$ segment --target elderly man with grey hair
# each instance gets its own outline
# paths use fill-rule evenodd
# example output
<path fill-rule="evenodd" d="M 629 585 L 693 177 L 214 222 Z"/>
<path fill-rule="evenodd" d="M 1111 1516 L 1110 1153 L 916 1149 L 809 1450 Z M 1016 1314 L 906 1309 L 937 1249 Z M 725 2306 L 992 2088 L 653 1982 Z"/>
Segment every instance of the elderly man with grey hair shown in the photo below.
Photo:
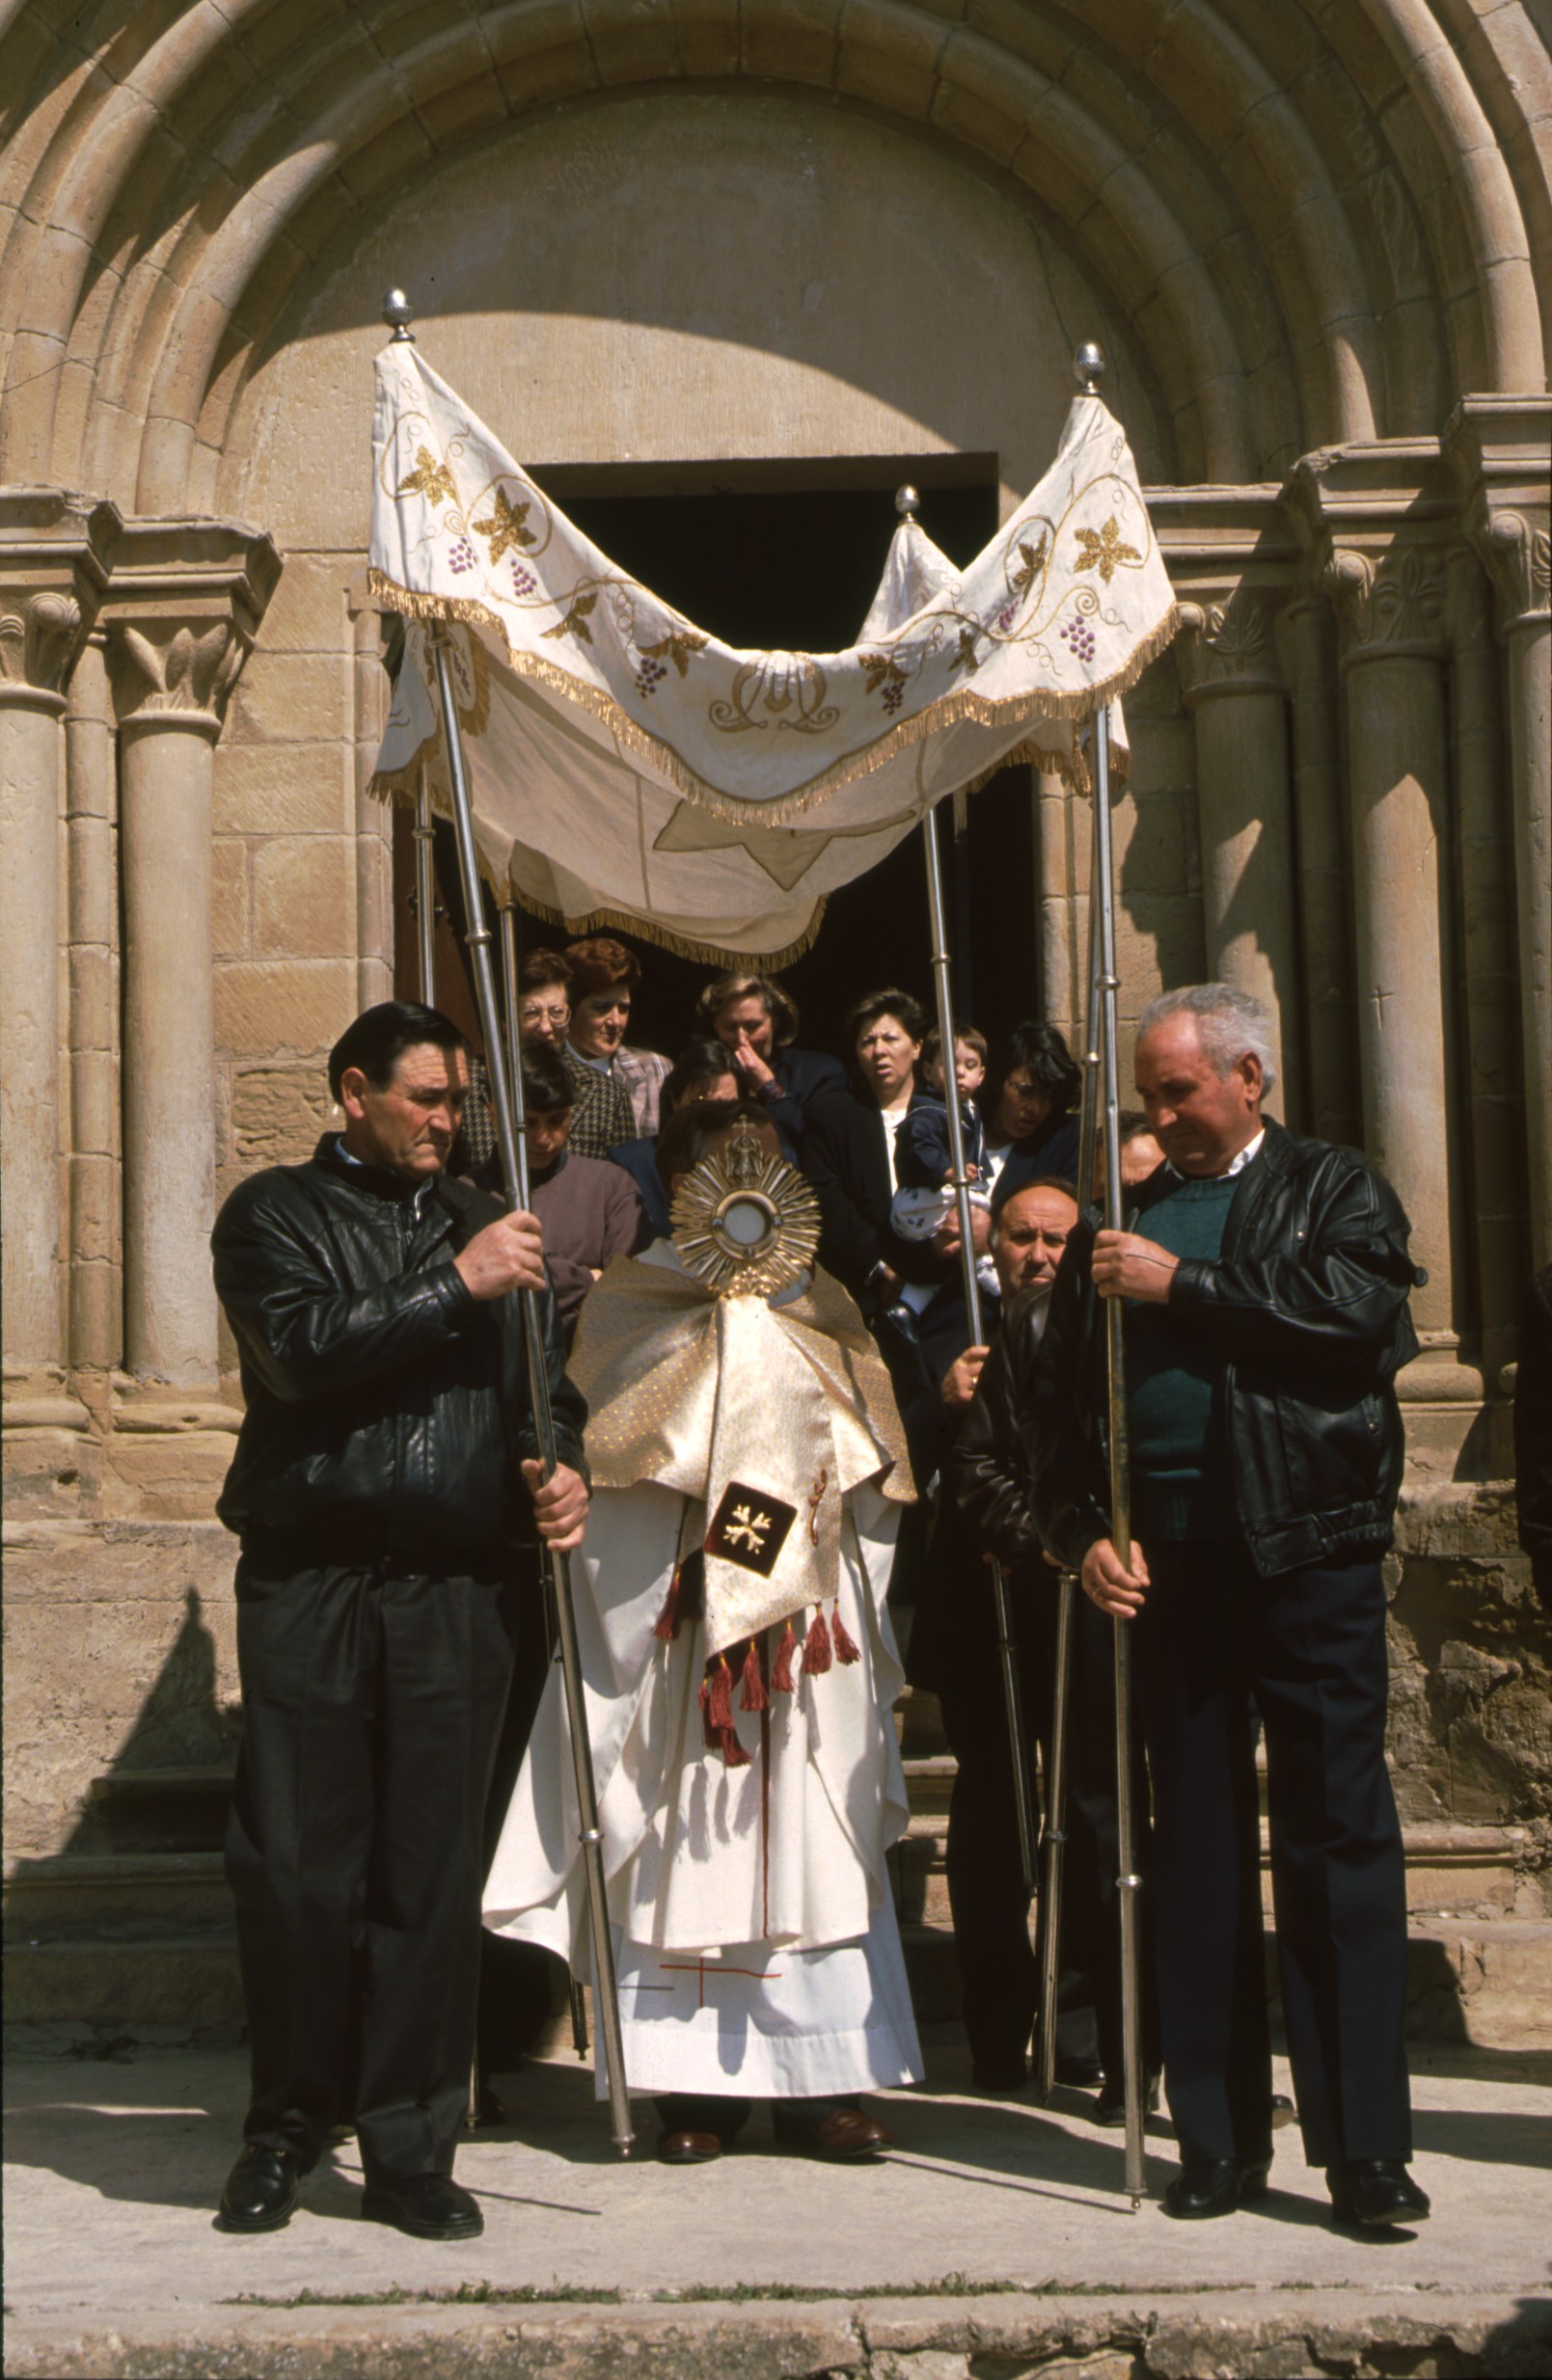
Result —
<path fill-rule="evenodd" d="M 1102 1230 L 1092 1209 L 1068 1241 L 1025 1420 L 1042 1535 L 1099 1609 L 1136 1630 L 1136 1675 L 1152 1781 L 1154 1933 L 1166 2088 L 1182 2153 L 1165 2210 L 1183 2219 L 1223 2215 L 1265 2195 L 1271 2150 L 1271 2067 L 1265 1983 L 1253 1714 L 1265 1727 L 1274 1903 L 1288 2043 L 1307 2161 L 1324 2168 L 1337 2222 L 1372 2228 L 1417 2222 L 1429 2205 L 1405 2170 L 1412 2149 L 1403 2031 L 1406 1935 L 1402 1845 L 1384 1760 L 1387 1682 L 1381 1558 L 1389 1544 L 1404 1452 L 1394 1376 L 1418 1348 L 1406 1303 L 1415 1283 L 1407 1219 L 1390 1184 L 1356 1152 L 1293 1134 L 1261 1112 L 1274 1079 L 1270 1022 L 1257 1002 L 1230 986 L 1212 983 L 1165 993 L 1143 1011 L 1135 1049 L 1136 1088 L 1165 1159 L 1133 1193 L 1126 1231 Z M 1112 1541 L 1105 1433 L 1104 1332 L 1100 1299 L 1123 1298 L 1134 1545 L 1124 1565 Z"/>

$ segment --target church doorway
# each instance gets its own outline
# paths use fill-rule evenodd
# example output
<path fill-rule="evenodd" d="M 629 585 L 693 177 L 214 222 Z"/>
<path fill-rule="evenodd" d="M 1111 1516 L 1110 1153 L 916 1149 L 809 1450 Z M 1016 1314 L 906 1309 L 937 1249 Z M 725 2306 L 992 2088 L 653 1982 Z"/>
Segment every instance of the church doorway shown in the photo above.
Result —
<path fill-rule="evenodd" d="M 967 564 L 994 533 L 997 517 L 995 458 L 953 457 L 958 484 L 933 484 L 943 462 L 854 465 L 867 484 L 707 486 L 714 466 L 689 473 L 618 466 L 607 474 L 554 469 L 533 474 L 606 554 L 694 621 L 736 646 L 836 650 L 854 642 L 878 582 L 896 523 L 892 490 L 908 475 L 923 483 L 922 526 L 954 562 Z M 939 812 L 956 968 L 956 1008 L 994 1039 L 1039 1008 L 1031 771 L 1020 766 L 1000 772 L 967 803 L 965 832 L 953 835 L 946 806 Z M 913 835 L 866 877 L 831 897 L 813 946 L 781 973 L 801 1011 L 803 1044 L 848 1059 L 842 1021 L 853 1000 L 881 986 L 900 985 L 932 1009 L 930 952 L 921 848 Z M 643 973 L 630 1038 L 673 1056 L 693 1035 L 694 999 L 711 970 L 636 936 Z M 407 816 L 396 819 L 398 988 L 413 991 L 414 932 L 405 898 L 413 879 Z M 438 856 L 444 902 L 460 919 L 449 830 L 439 828 Z M 559 930 L 527 920 L 524 943 L 560 940 Z M 472 1020 L 473 1002 L 459 1001 L 460 1020 Z"/>

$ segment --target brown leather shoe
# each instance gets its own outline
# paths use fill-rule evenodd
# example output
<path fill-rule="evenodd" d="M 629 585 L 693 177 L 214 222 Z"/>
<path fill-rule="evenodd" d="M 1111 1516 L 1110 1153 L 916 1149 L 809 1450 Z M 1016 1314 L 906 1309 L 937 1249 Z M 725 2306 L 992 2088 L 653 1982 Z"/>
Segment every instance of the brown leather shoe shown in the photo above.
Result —
<path fill-rule="evenodd" d="M 859 2160 L 877 2155 L 891 2145 L 890 2137 L 884 2126 L 859 2109 L 842 2107 L 822 2118 L 811 2127 L 802 2145 L 812 2152 L 833 2161 Z"/>
<path fill-rule="evenodd" d="M 662 2134 L 659 2139 L 657 2154 L 660 2161 L 674 2164 L 713 2162 L 722 2154 L 723 2144 L 715 2133 L 701 2131 L 680 2130 Z"/>

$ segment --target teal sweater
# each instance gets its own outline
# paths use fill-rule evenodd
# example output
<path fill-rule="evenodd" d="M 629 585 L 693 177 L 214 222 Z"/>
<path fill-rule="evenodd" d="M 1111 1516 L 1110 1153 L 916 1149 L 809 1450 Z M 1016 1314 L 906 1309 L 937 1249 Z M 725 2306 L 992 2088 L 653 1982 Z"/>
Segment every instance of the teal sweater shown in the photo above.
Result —
<path fill-rule="evenodd" d="M 1169 1540 L 1232 1534 L 1235 1527 L 1221 1393 L 1223 1363 L 1169 1306 L 1127 1300 L 1125 1326 L 1126 1378 L 1133 1492 L 1133 1524 L 1139 1537 Z M 1181 1258 L 1216 1261 L 1239 1176 L 1179 1180 L 1140 1217 L 1140 1233 Z"/>

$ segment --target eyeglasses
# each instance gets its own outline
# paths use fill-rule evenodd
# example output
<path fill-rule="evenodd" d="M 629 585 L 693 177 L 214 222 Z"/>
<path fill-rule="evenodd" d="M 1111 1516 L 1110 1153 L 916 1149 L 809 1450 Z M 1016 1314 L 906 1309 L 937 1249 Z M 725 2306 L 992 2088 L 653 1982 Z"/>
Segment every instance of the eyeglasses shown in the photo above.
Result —
<path fill-rule="evenodd" d="M 531 1026 L 545 1022 L 563 1027 L 570 1019 L 570 1008 L 566 1003 L 549 1004 L 532 1002 L 524 1004 L 520 1013 L 520 1020 L 523 1025 Z"/>

